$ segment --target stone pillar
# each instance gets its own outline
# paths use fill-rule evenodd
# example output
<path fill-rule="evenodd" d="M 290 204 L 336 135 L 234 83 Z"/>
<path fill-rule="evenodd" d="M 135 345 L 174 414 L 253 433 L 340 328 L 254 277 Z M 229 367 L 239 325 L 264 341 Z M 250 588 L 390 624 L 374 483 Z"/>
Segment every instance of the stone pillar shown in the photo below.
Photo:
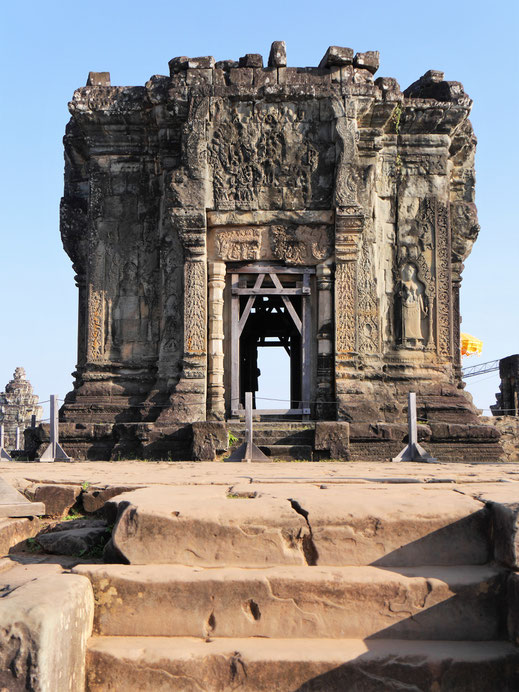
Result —
<path fill-rule="evenodd" d="M 333 331 L 332 270 L 330 266 L 323 263 L 316 266 L 316 274 L 318 294 L 317 356 L 317 419 L 334 419 L 336 408 L 333 403 Z"/>
<path fill-rule="evenodd" d="M 224 383 L 224 365 L 223 342 L 224 338 L 223 317 L 223 310 L 224 302 L 223 295 L 225 284 L 226 264 L 220 261 L 209 262 L 209 301 L 208 310 L 209 314 L 208 367 L 207 419 L 223 420 L 225 416 Z"/>
<path fill-rule="evenodd" d="M 207 337 L 207 265 L 205 213 L 194 212 L 187 215 L 184 210 L 172 210 L 171 215 L 172 228 L 178 233 L 182 244 L 184 257 L 183 299 L 180 303 L 183 317 L 183 343 L 182 372 L 178 383 L 170 398 L 171 406 L 163 410 L 158 419 L 160 423 L 174 422 L 191 422 L 205 420 L 206 414 Z"/>
<path fill-rule="evenodd" d="M 346 389 L 351 388 L 351 383 L 347 382 L 355 372 L 355 357 L 357 353 L 357 267 L 360 239 L 364 221 L 362 213 L 358 207 L 336 209 L 335 250 L 336 262 L 335 285 L 335 350 L 336 392 L 338 404 L 337 416 L 339 420 L 347 417 L 347 413 L 342 410 L 341 399 Z"/>

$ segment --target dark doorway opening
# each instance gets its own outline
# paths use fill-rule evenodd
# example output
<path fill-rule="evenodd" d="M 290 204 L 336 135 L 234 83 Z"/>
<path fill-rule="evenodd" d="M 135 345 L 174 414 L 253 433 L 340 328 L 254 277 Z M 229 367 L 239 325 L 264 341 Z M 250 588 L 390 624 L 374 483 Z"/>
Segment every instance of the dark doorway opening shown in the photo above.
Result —
<path fill-rule="evenodd" d="M 246 391 L 253 392 L 253 408 L 274 409 L 298 409 L 301 404 L 302 395 L 301 388 L 301 336 L 281 296 L 260 296 L 256 298 L 240 338 L 240 402 L 244 405 Z M 259 387 L 260 370 L 258 366 L 258 349 L 283 348 L 289 357 L 290 379 L 289 400 L 276 402 L 256 401 L 256 397 Z M 291 302 L 297 314 L 301 319 L 301 296 L 294 296 Z M 243 295 L 240 300 L 242 312 L 245 307 L 246 299 Z"/>
<path fill-rule="evenodd" d="M 316 272 L 313 267 L 288 267 L 260 262 L 253 264 L 228 266 L 231 282 L 231 313 L 230 384 L 231 416 L 239 416 L 245 405 L 245 392 L 253 392 L 253 406 L 261 415 L 308 416 L 310 412 L 310 403 L 311 293 L 310 276 Z M 290 385 L 284 402 L 266 402 L 257 400 L 259 381 L 258 351 L 276 349 L 284 349 L 289 359 L 289 375 Z"/>

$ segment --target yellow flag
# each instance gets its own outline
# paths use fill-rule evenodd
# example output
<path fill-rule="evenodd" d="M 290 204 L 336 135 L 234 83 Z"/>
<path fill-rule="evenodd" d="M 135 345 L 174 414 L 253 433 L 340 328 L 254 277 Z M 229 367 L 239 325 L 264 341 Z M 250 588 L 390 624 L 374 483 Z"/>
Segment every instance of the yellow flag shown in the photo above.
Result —
<path fill-rule="evenodd" d="M 465 333 L 460 333 L 461 349 L 461 354 L 464 356 L 476 355 L 480 356 L 482 351 L 483 345 L 482 341 L 470 335 Z"/>

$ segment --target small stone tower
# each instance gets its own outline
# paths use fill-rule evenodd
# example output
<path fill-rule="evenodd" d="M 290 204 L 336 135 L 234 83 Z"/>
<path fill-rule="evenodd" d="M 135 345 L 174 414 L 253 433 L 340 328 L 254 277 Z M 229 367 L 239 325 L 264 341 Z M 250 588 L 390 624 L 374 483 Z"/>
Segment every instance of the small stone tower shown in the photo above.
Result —
<path fill-rule="evenodd" d="M 12 378 L 5 387 L 5 391 L 0 393 L 0 421 L 4 426 L 4 446 L 7 450 L 16 448 L 16 429 L 20 428 L 20 439 L 22 439 L 24 429 L 30 425 L 32 415 L 36 415 L 36 422 L 41 421 L 42 407 L 38 405 L 38 396 L 34 394 L 32 385 L 26 378 L 26 373 L 24 367 L 17 367 Z"/>

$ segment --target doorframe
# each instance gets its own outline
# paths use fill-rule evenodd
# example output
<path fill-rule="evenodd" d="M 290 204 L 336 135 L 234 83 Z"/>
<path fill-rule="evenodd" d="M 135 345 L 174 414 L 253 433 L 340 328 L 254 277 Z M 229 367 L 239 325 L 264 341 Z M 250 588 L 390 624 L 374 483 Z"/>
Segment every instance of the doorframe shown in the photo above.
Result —
<path fill-rule="evenodd" d="M 237 268 L 227 266 L 227 272 L 231 278 L 231 417 L 240 416 L 240 338 L 257 296 L 266 295 L 275 295 L 281 297 L 301 336 L 301 397 L 300 408 L 278 409 L 255 409 L 257 413 L 267 415 L 300 415 L 304 418 L 308 418 L 310 414 L 311 374 L 311 340 L 312 326 L 310 297 L 311 293 L 310 276 L 316 273 L 315 267 L 290 267 L 264 262 L 256 262 L 250 265 L 243 265 Z M 277 274 L 292 274 L 302 276 L 302 286 L 298 288 L 283 287 Z M 256 274 L 257 278 L 254 287 L 247 288 L 239 286 L 240 274 Z M 290 299 L 294 295 L 301 295 L 301 317 L 300 319 Z M 268 274 L 272 280 L 275 288 L 262 288 L 261 284 Z M 244 311 L 240 315 L 240 298 L 243 294 L 249 296 Z"/>

